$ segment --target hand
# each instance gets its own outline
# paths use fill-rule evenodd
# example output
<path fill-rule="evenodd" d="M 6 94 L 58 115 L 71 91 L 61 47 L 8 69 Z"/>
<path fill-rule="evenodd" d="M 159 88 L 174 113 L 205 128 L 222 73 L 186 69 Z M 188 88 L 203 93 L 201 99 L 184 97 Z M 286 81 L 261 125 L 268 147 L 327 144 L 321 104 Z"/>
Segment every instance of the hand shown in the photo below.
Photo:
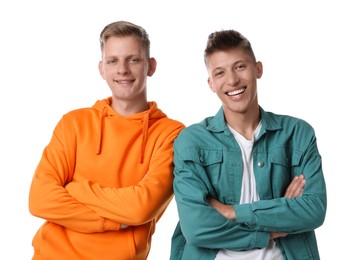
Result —
<path fill-rule="evenodd" d="M 300 175 L 295 177 L 289 185 L 285 193 L 284 197 L 291 198 L 302 196 L 302 192 L 305 185 L 306 181 L 303 174 Z"/>
<path fill-rule="evenodd" d="M 280 238 L 278 237 L 283 237 L 287 236 L 287 233 L 277 232 L 271 232 L 270 235 L 270 240 L 273 239 Z"/>

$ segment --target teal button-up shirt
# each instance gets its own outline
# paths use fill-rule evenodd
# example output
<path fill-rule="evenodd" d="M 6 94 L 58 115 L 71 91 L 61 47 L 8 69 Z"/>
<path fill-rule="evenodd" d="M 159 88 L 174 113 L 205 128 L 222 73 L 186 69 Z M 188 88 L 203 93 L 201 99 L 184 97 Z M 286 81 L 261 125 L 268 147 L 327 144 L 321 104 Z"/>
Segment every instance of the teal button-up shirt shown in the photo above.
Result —
<path fill-rule="evenodd" d="M 215 116 L 207 118 L 200 123 L 184 128 L 175 141 L 174 148 L 174 191 L 180 220 L 173 235 L 170 259 L 205 260 L 214 259 L 219 249 L 226 249 L 239 251 L 267 247 L 271 232 L 283 232 L 289 234 L 285 237 L 276 239 L 276 244 L 280 247 L 285 259 L 319 259 L 319 255 L 314 230 L 324 222 L 326 211 L 326 188 L 322 168 L 321 157 L 318 151 L 314 130 L 307 122 L 293 117 L 273 114 L 260 108 L 262 124 L 262 128 L 258 137 L 255 141 L 253 148 L 254 173 L 260 201 L 246 204 L 239 204 L 241 190 L 243 169 L 241 150 L 227 126 L 224 117 L 222 107 Z M 237 216 L 235 221 L 229 220 L 225 218 L 208 204 L 207 199 L 210 195 L 225 204 L 233 205 Z M 304 173 L 306 182 L 302 195 L 291 199 L 283 197 L 286 189 L 294 177 Z"/>

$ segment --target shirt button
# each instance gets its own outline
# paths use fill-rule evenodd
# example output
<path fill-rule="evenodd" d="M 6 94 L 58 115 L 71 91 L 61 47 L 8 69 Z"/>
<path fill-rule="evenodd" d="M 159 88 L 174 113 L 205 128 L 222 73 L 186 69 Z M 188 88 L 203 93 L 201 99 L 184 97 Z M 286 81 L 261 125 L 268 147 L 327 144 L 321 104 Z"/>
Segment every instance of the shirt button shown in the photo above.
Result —
<path fill-rule="evenodd" d="M 264 165 L 264 163 L 260 161 L 259 161 L 257 165 L 260 167 L 263 167 Z"/>
<path fill-rule="evenodd" d="M 203 157 L 200 157 L 199 159 L 202 163 L 203 161 Z"/>

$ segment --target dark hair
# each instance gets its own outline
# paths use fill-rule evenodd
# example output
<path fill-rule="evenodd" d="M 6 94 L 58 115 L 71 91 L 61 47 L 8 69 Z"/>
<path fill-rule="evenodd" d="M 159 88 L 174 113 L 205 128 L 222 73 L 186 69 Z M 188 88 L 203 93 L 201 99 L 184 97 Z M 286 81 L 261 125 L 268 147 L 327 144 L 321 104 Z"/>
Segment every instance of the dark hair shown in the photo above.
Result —
<path fill-rule="evenodd" d="M 207 41 L 207 45 L 204 52 L 204 61 L 207 66 L 207 60 L 210 55 L 217 51 L 229 50 L 235 48 L 241 48 L 247 52 L 253 59 L 255 62 L 255 56 L 251 44 L 247 38 L 237 31 L 233 30 L 220 30 L 222 31 L 217 31 L 210 34 Z"/>
<path fill-rule="evenodd" d="M 126 21 L 118 21 L 107 25 L 102 31 L 100 34 L 100 43 L 101 51 L 103 50 L 104 46 L 104 45 L 110 37 L 135 36 L 141 41 L 142 46 L 145 50 L 148 59 L 150 56 L 150 43 L 149 36 L 145 30 L 145 29 L 140 26 L 134 24 Z"/>

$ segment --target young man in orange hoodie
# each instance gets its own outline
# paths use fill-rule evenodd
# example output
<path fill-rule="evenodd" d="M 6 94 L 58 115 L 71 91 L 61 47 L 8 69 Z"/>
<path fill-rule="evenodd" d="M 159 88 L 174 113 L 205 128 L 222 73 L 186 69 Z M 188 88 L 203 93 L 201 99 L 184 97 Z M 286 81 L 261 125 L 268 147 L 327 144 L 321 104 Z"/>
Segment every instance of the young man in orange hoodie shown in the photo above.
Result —
<path fill-rule="evenodd" d="M 46 220 L 33 239 L 34 254 L 33 259 L 106 259 L 147 259 L 156 223 L 173 197 L 172 181 L 173 177 L 173 141 L 184 126 L 180 122 L 170 119 L 158 108 L 156 102 L 147 102 L 147 76 L 152 76 L 156 68 L 156 60 L 150 56 L 150 42 L 146 31 L 141 27 L 125 21 L 119 21 L 106 26 L 100 34 L 102 59 L 99 63 L 100 74 L 112 91 L 112 97 L 97 101 L 91 108 L 78 109 L 65 114 L 56 126 L 51 140 L 45 149 L 34 175 L 29 194 L 29 209 L 33 215 Z"/>

